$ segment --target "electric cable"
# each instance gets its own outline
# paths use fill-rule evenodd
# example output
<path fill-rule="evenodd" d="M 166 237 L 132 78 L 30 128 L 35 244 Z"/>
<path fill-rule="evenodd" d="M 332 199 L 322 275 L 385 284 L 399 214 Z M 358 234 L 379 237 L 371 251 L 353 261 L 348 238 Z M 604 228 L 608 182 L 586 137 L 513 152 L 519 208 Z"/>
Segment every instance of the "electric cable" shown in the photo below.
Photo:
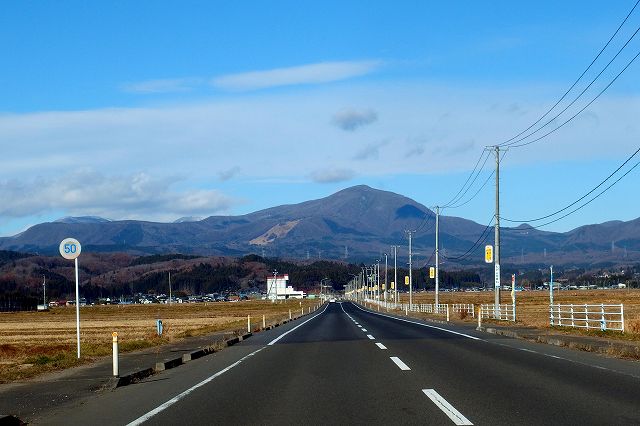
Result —
<path fill-rule="evenodd" d="M 574 82 L 565 93 L 561 96 L 559 100 L 531 125 L 513 137 L 497 145 L 499 146 L 508 144 L 522 135 L 538 124 L 541 121 L 557 107 L 567 96 L 590 69 L 599 58 L 622 28 L 636 8 L 640 2 L 640 0 L 638 0 L 617 28 L 616 30 L 595 57 L 587 67 Z"/>
<path fill-rule="evenodd" d="M 500 219 L 508 222 L 517 223 L 526 223 L 535 222 L 549 218 L 558 214 L 568 209 L 581 201 L 587 197 L 595 191 L 604 184 L 627 164 L 634 157 L 640 152 L 640 147 L 629 157 L 615 170 L 607 177 L 603 180 L 596 186 L 589 191 L 581 197 L 565 207 L 550 214 L 533 219 L 525 220 L 516 220 L 505 218 L 500 215 Z"/>

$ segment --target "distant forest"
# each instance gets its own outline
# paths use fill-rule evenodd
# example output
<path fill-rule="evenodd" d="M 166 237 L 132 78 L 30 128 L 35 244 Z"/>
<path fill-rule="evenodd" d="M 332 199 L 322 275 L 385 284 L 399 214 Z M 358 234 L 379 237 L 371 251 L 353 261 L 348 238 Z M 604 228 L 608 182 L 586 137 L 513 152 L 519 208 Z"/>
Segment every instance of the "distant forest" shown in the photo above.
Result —
<path fill-rule="evenodd" d="M 234 292 L 264 292 L 267 278 L 275 271 L 279 274 L 289 274 L 291 286 L 309 292 L 317 292 L 323 279 L 339 292 L 355 275 L 359 275 L 365 265 L 334 261 L 296 262 L 251 255 L 236 259 L 199 257 L 181 254 L 134 256 L 122 254 L 112 254 L 86 259 L 81 266 L 81 296 L 90 301 L 108 297 L 112 298 L 127 297 L 137 294 L 168 294 L 170 272 L 172 289 L 176 294 L 187 295 Z M 42 300 L 42 280 L 46 278 L 47 300 L 73 299 L 75 286 L 70 265 L 60 258 L 39 256 L 0 250 L 0 310 L 7 310 L 6 306 L 15 307 L 34 306 Z M 623 281 L 630 287 L 637 287 L 640 268 L 629 267 L 622 271 L 605 278 L 582 269 L 557 269 L 556 276 L 572 282 L 601 285 L 613 285 Z M 451 271 L 440 269 L 440 289 L 480 287 L 492 284 L 492 266 L 484 268 Z M 543 269 L 520 271 L 513 265 L 503 265 L 503 281 L 513 273 L 517 275 L 518 284 L 538 286 L 549 279 Z M 434 289 L 435 280 L 429 278 L 429 269 L 424 267 L 413 270 L 413 288 L 417 291 Z M 408 268 L 399 268 L 397 272 L 398 290 L 409 290 L 404 284 Z M 394 272 L 391 266 L 388 270 L 388 282 L 394 281 Z M 132 268 L 143 268 L 143 272 L 136 275 L 130 272 Z M 380 264 L 381 282 L 384 282 L 384 264 Z"/>

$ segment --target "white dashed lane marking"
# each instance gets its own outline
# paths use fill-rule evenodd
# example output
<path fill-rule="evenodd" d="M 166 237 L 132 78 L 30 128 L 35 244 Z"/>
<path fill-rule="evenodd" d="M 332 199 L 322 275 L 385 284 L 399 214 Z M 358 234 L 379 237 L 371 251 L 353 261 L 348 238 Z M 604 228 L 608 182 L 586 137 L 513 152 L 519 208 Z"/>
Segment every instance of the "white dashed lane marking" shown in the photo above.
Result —
<path fill-rule="evenodd" d="M 407 371 L 411 370 L 404 362 L 397 357 L 390 357 L 391 360 L 403 371 Z"/>

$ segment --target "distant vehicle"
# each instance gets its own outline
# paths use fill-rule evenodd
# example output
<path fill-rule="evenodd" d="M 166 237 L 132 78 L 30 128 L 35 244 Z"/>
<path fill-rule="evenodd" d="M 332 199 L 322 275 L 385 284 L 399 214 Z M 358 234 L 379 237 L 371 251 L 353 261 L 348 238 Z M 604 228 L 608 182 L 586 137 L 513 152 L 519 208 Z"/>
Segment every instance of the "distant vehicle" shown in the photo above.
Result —
<path fill-rule="evenodd" d="M 334 298 L 332 298 L 328 301 L 331 303 L 337 302 L 336 301 L 336 299 Z"/>

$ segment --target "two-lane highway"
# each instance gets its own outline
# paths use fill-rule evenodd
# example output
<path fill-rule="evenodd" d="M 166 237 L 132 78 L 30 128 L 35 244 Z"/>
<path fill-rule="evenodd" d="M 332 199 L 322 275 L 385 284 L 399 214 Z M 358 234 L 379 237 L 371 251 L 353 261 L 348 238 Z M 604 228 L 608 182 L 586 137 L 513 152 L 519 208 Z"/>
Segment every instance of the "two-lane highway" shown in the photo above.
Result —
<path fill-rule="evenodd" d="M 100 395 L 73 410 L 65 409 L 40 419 L 39 423 L 68 424 L 92 421 L 104 424 L 418 424 L 640 424 L 640 414 L 637 399 L 640 394 L 640 379 L 636 376 L 594 367 L 523 347 L 519 348 L 484 340 L 474 333 L 466 333 L 443 326 L 401 320 L 346 303 L 328 303 L 316 314 L 264 333 L 214 355 L 197 360 L 134 385 Z"/>

